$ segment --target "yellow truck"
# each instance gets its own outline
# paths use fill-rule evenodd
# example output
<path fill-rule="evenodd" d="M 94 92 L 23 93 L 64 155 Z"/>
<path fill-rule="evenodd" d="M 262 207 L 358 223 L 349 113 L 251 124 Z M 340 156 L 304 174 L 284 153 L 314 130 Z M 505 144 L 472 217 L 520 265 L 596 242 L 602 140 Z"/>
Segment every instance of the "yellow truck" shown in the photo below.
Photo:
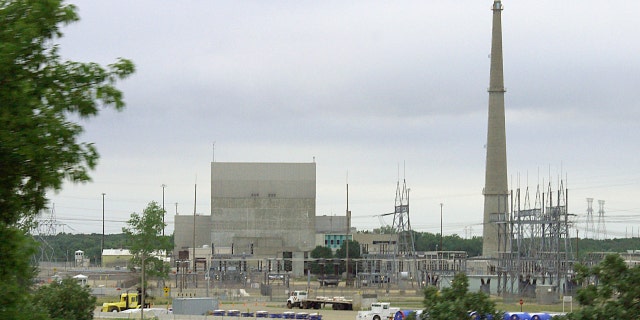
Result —
<path fill-rule="evenodd" d="M 131 292 L 127 292 L 120 295 L 120 301 L 116 302 L 104 302 L 101 311 L 104 312 L 119 312 L 124 310 L 140 308 L 141 301 L 140 300 L 141 294 L 137 292 L 129 293 Z M 144 303 L 147 305 L 149 303 Z"/>

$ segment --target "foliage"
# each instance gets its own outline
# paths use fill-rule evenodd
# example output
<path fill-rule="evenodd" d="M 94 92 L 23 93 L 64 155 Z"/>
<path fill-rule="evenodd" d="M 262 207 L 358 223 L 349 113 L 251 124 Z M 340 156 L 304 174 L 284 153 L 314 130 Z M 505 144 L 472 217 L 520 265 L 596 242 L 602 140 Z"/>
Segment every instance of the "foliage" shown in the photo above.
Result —
<path fill-rule="evenodd" d="M 338 258 L 342 260 L 339 267 L 339 272 L 340 274 L 346 271 L 346 262 L 345 260 L 347 256 L 347 244 L 350 262 L 349 260 L 350 267 L 349 269 L 351 274 L 355 273 L 355 269 L 353 265 L 353 259 L 359 259 L 361 256 L 360 250 L 360 246 L 359 242 L 352 240 L 345 240 L 341 245 L 341 247 L 336 250 L 335 254 L 335 258 Z"/>
<path fill-rule="evenodd" d="M 372 233 L 377 234 L 395 234 L 396 232 L 396 231 L 392 226 L 388 225 L 384 226 L 379 227 L 381 228 L 374 229 Z"/>
<path fill-rule="evenodd" d="M 84 234 L 58 233 L 60 234 L 48 236 L 40 236 L 35 239 L 50 248 L 51 261 L 56 262 L 66 262 L 73 263 L 75 250 L 80 250 L 84 251 L 86 257 L 90 258 L 93 263 L 99 261 L 100 255 L 102 235 L 98 233 Z M 119 234 L 106 234 L 104 240 L 104 248 L 128 248 L 129 243 L 127 237 L 123 232 Z M 171 244 L 173 242 L 173 235 L 169 235 Z"/>
<path fill-rule="evenodd" d="M 359 242 L 352 240 L 347 240 L 342 242 L 341 246 L 337 249 L 335 253 L 335 257 L 338 258 L 342 259 L 346 258 L 347 246 L 348 244 L 349 259 L 353 258 L 354 259 L 359 258 L 361 257 L 360 250 L 360 246 Z"/>
<path fill-rule="evenodd" d="M 323 274 L 334 274 L 333 264 L 330 262 L 333 257 L 333 252 L 329 247 L 321 246 L 316 246 L 310 253 L 311 258 L 316 259 L 310 263 L 310 267 L 311 273 L 318 275 Z M 324 258 L 326 260 L 320 260 Z"/>
<path fill-rule="evenodd" d="M 578 290 L 577 299 L 582 306 L 580 310 L 567 315 L 566 319 L 640 319 L 640 266 L 629 268 L 619 255 L 613 254 L 607 256 L 600 264 L 589 268 L 581 264 L 575 267 L 578 281 L 585 283 L 586 287 Z"/>
<path fill-rule="evenodd" d="M 28 295 L 31 291 L 32 281 L 36 273 L 36 268 L 30 265 L 30 258 L 36 252 L 37 244 L 21 230 L 17 228 L 0 225 L 0 252 L 0 283 L 2 283 L 2 290 L 0 290 L 0 319 L 22 319 L 30 308 L 31 304 Z M 36 319 L 33 317 L 26 317 L 30 319 Z"/>
<path fill-rule="evenodd" d="M 101 239 L 102 235 L 98 233 L 86 234 L 61 233 L 56 235 L 39 237 L 35 240 L 45 242 L 52 248 L 51 252 L 52 260 L 56 262 L 72 261 L 74 250 L 83 250 L 86 257 L 90 257 L 93 261 L 100 256 Z M 628 249 L 640 247 L 640 238 L 629 238 L 625 239 L 606 239 L 602 240 L 584 239 L 580 239 L 579 244 L 580 252 L 580 256 L 584 255 L 588 252 L 620 252 Z M 455 235 L 444 236 L 443 242 L 445 250 L 466 251 L 470 257 L 479 255 L 482 248 L 482 237 L 474 237 L 470 239 L 465 239 Z M 416 232 L 416 250 L 421 251 L 435 250 L 435 244 L 439 243 L 438 235 Z M 125 235 L 121 233 L 119 234 L 109 234 L 105 235 L 105 248 L 128 248 L 128 241 Z M 321 255 L 314 255 L 313 251 L 310 253 L 312 258 L 333 258 L 330 247 L 318 246 L 322 250 L 326 250 L 329 254 Z M 312 273 L 316 273 L 312 266 Z M 429 239 L 428 243 L 423 240 Z M 424 248 L 433 248 L 428 250 Z"/>
<path fill-rule="evenodd" d="M 466 251 L 469 257 L 481 255 L 482 249 L 482 237 L 473 237 L 470 239 L 464 239 L 456 234 L 451 235 L 447 235 L 442 238 L 442 248 L 437 248 L 440 244 L 440 234 L 435 234 L 424 232 L 426 233 L 420 233 L 415 239 L 415 246 L 417 251 L 434 251 L 438 250 L 453 251 Z"/>
<path fill-rule="evenodd" d="M 423 313 L 428 315 L 430 320 L 447 319 L 468 319 L 470 312 L 476 312 L 481 315 L 493 315 L 493 319 L 499 319 L 503 313 L 496 311 L 495 303 L 490 300 L 489 296 L 481 292 L 468 292 L 468 277 L 463 273 L 457 273 L 454 277 L 451 283 L 451 287 L 445 288 L 440 291 L 434 286 L 428 286 L 424 291 L 424 302 L 425 309 Z"/>
<path fill-rule="evenodd" d="M 440 242 L 440 233 L 435 234 L 427 232 L 418 232 L 414 231 L 415 251 L 434 251 L 438 250 L 453 251 L 466 251 L 469 257 L 480 256 L 482 252 L 482 237 L 476 236 L 469 239 L 461 238 L 458 234 L 446 235 L 442 238 L 442 248 L 439 248 Z M 578 252 L 578 258 L 583 259 L 588 253 L 595 252 L 621 252 L 628 249 L 634 249 L 640 247 L 640 238 L 634 238 L 604 239 L 603 240 L 587 239 L 581 239 L 577 240 L 573 237 L 571 240 Z M 367 234 L 391 234 L 393 230 L 390 226 L 386 226 L 379 229 L 375 229 L 372 231 L 358 231 Z"/>
<path fill-rule="evenodd" d="M 133 255 L 132 264 L 136 266 L 142 266 L 142 262 L 144 257 L 144 268 L 149 276 L 154 276 L 166 279 L 170 270 L 170 266 L 158 258 L 158 253 L 163 252 L 167 253 L 173 249 L 173 244 L 170 236 L 162 236 L 163 229 L 167 224 L 163 222 L 163 218 L 165 211 L 155 202 L 150 202 L 141 215 L 136 213 L 131 214 L 126 226 L 122 229 L 128 239 L 130 251 Z"/>
<path fill-rule="evenodd" d="M 312 250 L 310 254 L 311 258 L 317 259 L 318 258 L 332 258 L 333 256 L 332 250 L 328 247 L 318 245 Z"/>
<path fill-rule="evenodd" d="M 634 238 L 604 239 L 600 240 L 592 239 L 579 239 L 575 247 L 578 251 L 578 259 L 581 260 L 585 258 L 589 253 L 596 252 L 622 252 L 628 249 L 635 249 L 640 248 L 640 237 L 636 237 Z M 576 243 L 575 238 L 571 238 L 572 243 Z"/>
<path fill-rule="evenodd" d="M 80 285 L 74 278 L 66 278 L 59 282 L 53 282 L 38 288 L 34 296 L 34 302 L 40 310 L 45 310 L 51 319 L 70 320 L 86 320 L 93 319 L 93 314 L 96 302 L 96 297 L 92 296 L 89 287 Z"/>
<path fill-rule="evenodd" d="M 74 182 L 85 182 L 90 180 L 88 171 L 95 167 L 98 157 L 97 149 L 91 144 L 77 141 L 84 128 L 71 120 L 89 118 L 97 115 L 101 105 L 112 105 L 119 110 L 124 107 L 122 93 L 115 88 L 115 83 L 133 73 L 134 67 L 130 61 L 122 58 L 105 69 L 97 64 L 63 61 L 58 54 L 58 48 L 53 41 L 62 36 L 61 27 L 78 20 L 75 6 L 63 4 L 62 0 L 0 0 L 0 226 L 0 235 L 3 241 L 0 257 L 0 282 L 3 286 L 0 296 L 0 318 L 5 319 L 33 318 L 34 314 L 30 313 L 30 284 L 34 274 L 28 262 L 34 248 L 26 231 L 33 227 L 36 215 L 47 206 L 46 192 L 60 190 L 65 179 Z"/>
<path fill-rule="evenodd" d="M 10 225 L 31 217 L 46 207 L 46 191 L 60 189 L 65 178 L 75 182 L 90 181 L 88 171 L 95 167 L 98 157 L 97 151 L 93 144 L 77 142 L 77 138 L 84 131 L 81 126 L 72 122 L 70 118 L 87 118 L 97 115 L 101 104 L 113 104 L 117 110 L 124 108 L 122 93 L 115 88 L 115 82 L 130 75 L 134 68 L 130 61 L 122 59 L 104 69 L 97 64 L 62 61 L 52 40 L 61 36 L 60 27 L 78 20 L 75 6 L 63 5 L 60 0 L 33 1 L 3 0 L 0 4 L 2 26 L 0 32 L 0 98 L 2 105 L 0 112 L 0 177 L 1 193 L 0 220 Z"/>

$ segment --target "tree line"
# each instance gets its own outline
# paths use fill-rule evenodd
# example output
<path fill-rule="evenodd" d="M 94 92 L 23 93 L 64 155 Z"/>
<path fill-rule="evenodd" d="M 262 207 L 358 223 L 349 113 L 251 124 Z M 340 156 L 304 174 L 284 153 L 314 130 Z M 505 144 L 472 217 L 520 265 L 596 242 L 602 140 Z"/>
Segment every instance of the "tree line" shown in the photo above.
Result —
<path fill-rule="evenodd" d="M 40 250 L 37 254 L 40 260 L 47 260 L 51 262 L 73 262 L 74 258 L 74 252 L 78 250 L 82 250 L 87 258 L 91 259 L 91 264 L 100 264 L 101 259 L 102 234 L 93 233 L 87 234 L 58 233 L 57 235 L 43 236 L 35 236 L 36 241 L 40 243 Z M 104 249 L 130 249 L 133 244 L 131 239 L 123 232 L 118 234 L 105 234 L 104 239 Z M 169 239 L 173 244 L 173 235 L 168 235 Z"/>
<path fill-rule="evenodd" d="M 102 234 L 82 234 L 60 233 L 56 235 L 35 237 L 41 243 L 40 250 L 44 250 L 45 255 L 39 254 L 47 257 L 54 262 L 73 261 L 73 253 L 77 250 L 85 251 L 85 257 L 92 259 L 92 263 L 99 263 Z M 605 239 L 601 240 L 571 238 L 574 253 L 577 253 L 578 260 L 583 260 L 592 252 L 624 252 L 628 250 L 640 250 L 640 238 Z M 466 251 L 469 257 L 480 256 L 482 252 L 482 237 L 476 236 L 468 239 L 462 238 L 456 234 L 442 236 L 442 251 Z M 434 251 L 439 250 L 441 240 L 439 234 L 413 231 L 413 237 L 416 251 Z M 104 248 L 123 248 L 127 249 L 132 245 L 124 233 L 119 234 L 106 234 L 104 240 Z M 331 249 L 325 248 L 328 250 L 316 249 L 316 257 L 329 259 L 335 257 L 330 253 Z M 350 247 L 350 257 L 355 258 L 356 254 L 351 251 L 360 246 L 356 243 Z M 339 249 L 339 257 L 344 257 L 343 249 Z M 359 247 L 357 257 L 367 252 L 359 253 Z M 173 243 L 173 234 L 169 238 Z"/>

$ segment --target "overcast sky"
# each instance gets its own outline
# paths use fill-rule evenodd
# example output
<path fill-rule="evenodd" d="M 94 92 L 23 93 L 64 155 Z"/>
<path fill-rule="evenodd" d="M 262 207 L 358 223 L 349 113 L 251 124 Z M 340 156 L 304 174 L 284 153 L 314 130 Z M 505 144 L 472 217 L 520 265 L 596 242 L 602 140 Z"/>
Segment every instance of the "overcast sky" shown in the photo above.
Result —
<path fill-rule="evenodd" d="M 413 230 L 439 233 L 442 202 L 444 234 L 481 235 L 491 27 L 491 0 L 411 1 L 73 1 L 79 8 L 81 21 L 65 28 L 60 51 L 66 59 L 107 64 L 122 56 L 134 60 L 138 72 L 118 86 L 124 91 L 127 107 L 122 113 L 107 109 L 96 118 L 82 122 L 86 130 L 82 140 L 95 143 L 102 157 L 90 183 L 82 185 L 66 184 L 59 194 L 52 195 L 59 232 L 102 233 L 102 192 L 104 196 L 106 234 L 119 233 L 132 212 L 140 213 L 151 200 L 162 204 L 163 187 L 169 234 L 173 229 L 173 215 L 194 213 L 194 190 L 197 183 L 196 213 L 210 214 L 210 161 L 236 162 L 317 162 L 317 215 L 345 215 L 347 183 L 354 228 L 370 230 L 393 222 L 390 216 L 381 219 L 377 215 L 393 211 L 397 180 L 405 179 L 410 190 L 410 216 Z M 569 207 L 582 237 L 584 233 L 588 197 L 594 198 L 594 221 L 598 222 L 598 200 L 605 200 L 606 231 L 611 238 L 640 233 L 640 114 L 640 1 L 548 0 L 504 1 L 503 31 L 509 183 L 512 188 L 530 188 L 534 200 L 536 187 L 557 189 L 560 177 L 569 191 Z"/>

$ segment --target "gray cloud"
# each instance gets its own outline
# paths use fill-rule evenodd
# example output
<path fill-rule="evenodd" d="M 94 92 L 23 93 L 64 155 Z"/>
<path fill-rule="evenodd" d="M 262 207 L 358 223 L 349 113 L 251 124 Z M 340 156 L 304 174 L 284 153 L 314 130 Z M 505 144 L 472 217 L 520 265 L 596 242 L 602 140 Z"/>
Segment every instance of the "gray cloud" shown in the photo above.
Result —
<path fill-rule="evenodd" d="M 412 191 L 412 222 L 418 230 L 438 232 L 439 202 L 445 202 L 445 232 L 463 234 L 464 228 L 481 222 L 484 168 L 491 17 L 491 1 L 464 0 L 447 2 L 361 2 L 323 1 L 235 2 L 77 1 L 82 21 L 66 28 L 60 51 L 69 59 L 108 63 L 121 56 L 133 59 L 139 71 L 122 85 L 129 106 L 121 114 L 109 111 L 86 123 L 85 139 L 96 143 L 103 157 L 92 184 L 67 188 L 53 198 L 59 216 L 99 216 L 102 192 L 107 192 L 112 215 L 123 221 L 132 211 L 141 211 L 149 200 L 161 201 L 161 184 L 167 184 L 167 203 L 179 202 L 179 212 L 193 213 L 193 184 L 198 177 L 198 212 L 209 213 L 209 166 L 214 154 L 218 161 L 311 161 L 315 157 L 318 164 L 318 214 L 343 214 L 345 207 L 345 184 L 348 171 L 350 186 L 350 207 L 355 215 L 354 226 L 361 228 L 379 227 L 381 221 L 369 215 L 391 211 L 397 178 L 405 176 Z M 586 207 L 584 197 L 606 198 L 608 206 L 631 216 L 626 224 L 640 223 L 638 205 L 628 198 L 638 191 L 637 139 L 640 42 L 634 34 L 640 26 L 635 16 L 640 6 L 636 1 L 619 1 L 608 7 L 599 1 L 505 1 L 503 16 L 509 172 L 515 188 L 528 180 L 530 185 L 566 174 L 572 194 L 570 207 L 581 215 Z M 68 221 L 83 232 L 98 232 L 100 222 L 82 223 Z M 120 232 L 116 222 L 110 231 Z"/>

